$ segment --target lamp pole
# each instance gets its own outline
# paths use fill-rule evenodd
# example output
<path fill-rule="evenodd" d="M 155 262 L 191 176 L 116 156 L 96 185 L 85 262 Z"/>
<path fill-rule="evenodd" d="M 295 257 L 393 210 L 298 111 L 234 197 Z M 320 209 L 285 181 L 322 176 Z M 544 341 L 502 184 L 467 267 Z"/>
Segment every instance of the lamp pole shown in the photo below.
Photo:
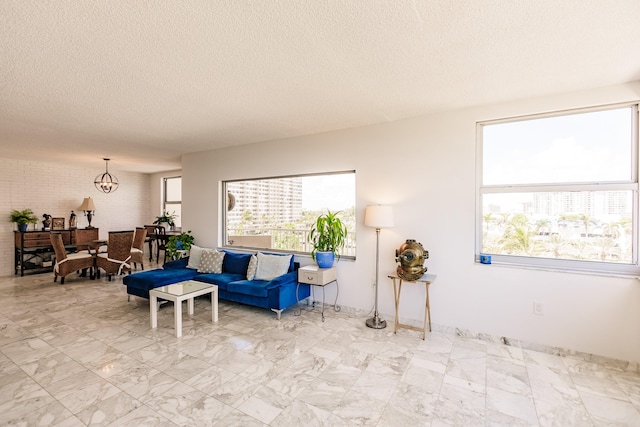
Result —
<path fill-rule="evenodd" d="M 380 228 L 376 226 L 376 262 L 375 285 L 375 301 L 374 316 L 366 320 L 366 326 L 376 329 L 381 329 L 386 328 L 387 322 L 379 316 L 378 307 L 378 286 L 379 264 L 379 244 Z"/>

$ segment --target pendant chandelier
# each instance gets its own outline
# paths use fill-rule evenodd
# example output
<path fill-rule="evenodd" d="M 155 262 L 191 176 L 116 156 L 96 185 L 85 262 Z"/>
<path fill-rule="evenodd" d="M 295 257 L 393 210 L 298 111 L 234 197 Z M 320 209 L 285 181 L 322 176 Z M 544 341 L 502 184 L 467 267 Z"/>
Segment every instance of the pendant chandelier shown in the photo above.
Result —
<path fill-rule="evenodd" d="M 108 172 L 108 164 L 109 158 L 104 158 L 106 165 L 105 169 L 106 169 L 105 173 L 99 175 L 95 178 L 94 183 L 97 189 L 105 193 L 110 193 L 116 191 L 119 185 L 117 177 L 113 175 Z"/>

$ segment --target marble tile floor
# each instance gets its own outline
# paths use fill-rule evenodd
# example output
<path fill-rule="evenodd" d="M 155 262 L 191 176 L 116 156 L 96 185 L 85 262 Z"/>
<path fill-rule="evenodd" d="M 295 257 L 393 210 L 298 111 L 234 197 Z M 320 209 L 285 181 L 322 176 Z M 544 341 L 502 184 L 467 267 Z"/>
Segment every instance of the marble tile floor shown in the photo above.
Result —
<path fill-rule="evenodd" d="M 53 282 L 51 273 L 18 277 L 0 277 L 0 426 L 55 426 L 353 426 L 640 426 L 640 375 L 620 367 L 620 363 L 574 355 L 559 356 L 530 349 L 439 332 L 429 333 L 425 342 L 413 331 L 371 330 L 364 325 L 365 316 L 329 310 L 324 324 L 317 312 L 303 311 L 300 317 L 287 310 L 279 322 L 271 311 L 220 301 L 220 323 L 212 324 L 209 299 L 197 298 L 194 317 L 185 314 L 182 339 L 174 337 L 172 304 L 168 302 L 159 311 L 158 329 L 150 329 L 148 300 L 133 298 L 129 303 L 121 278 L 109 283 L 105 278 L 95 281 L 69 276 L 64 286 Z"/>

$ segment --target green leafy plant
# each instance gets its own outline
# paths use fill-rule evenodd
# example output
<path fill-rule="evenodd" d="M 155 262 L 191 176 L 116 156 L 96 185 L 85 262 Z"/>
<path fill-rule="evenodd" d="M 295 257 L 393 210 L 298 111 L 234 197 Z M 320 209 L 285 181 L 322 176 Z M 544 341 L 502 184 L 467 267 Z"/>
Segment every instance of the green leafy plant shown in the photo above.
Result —
<path fill-rule="evenodd" d="M 37 223 L 38 219 L 35 215 L 31 209 L 26 209 L 22 210 L 12 210 L 10 217 L 10 221 L 19 224 L 17 225 L 22 225 L 33 224 Z"/>
<path fill-rule="evenodd" d="M 190 230 L 186 232 L 183 232 L 179 235 L 171 236 L 168 241 L 166 247 L 167 255 L 172 259 L 178 259 L 178 251 L 183 250 L 189 251 L 195 239 L 190 233 L 192 232 Z"/>
<path fill-rule="evenodd" d="M 312 257 L 315 261 L 316 252 L 333 252 L 337 259 L 340 257 L 339 251 L 344 247 L 348 233 L 347 228 L 337 216 L 339 212 L 333 213 L 327 210 L 327 214 L 320 215 L 312 226 L 308 236 L 308 240 L 312 245 L 313 248 L 311 252 Z"/>
<path fill-rule="evenodd" d="M 173 214 L 172 212 L 170 215 L 168 211 L 164 211 L 162 215 L 156 217 L 156 220 L 152 223 L 158 225 L 163 223 L 167 223 L 169 226 L 173 227 L 175 224 L 175 220 L 177 217 L 174 210 Z"/>

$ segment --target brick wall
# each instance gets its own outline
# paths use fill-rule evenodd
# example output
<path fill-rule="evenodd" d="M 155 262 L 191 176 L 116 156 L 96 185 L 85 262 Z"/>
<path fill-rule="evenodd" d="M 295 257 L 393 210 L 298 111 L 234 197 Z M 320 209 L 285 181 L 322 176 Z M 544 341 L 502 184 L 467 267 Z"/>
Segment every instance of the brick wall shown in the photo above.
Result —
<path fill-rule="evenodd" d="M 146 174 L 119 171 L 110 164 L 109 170 L 118 178 L 120 185 L 116 193 L 104 194 L 95 188 L 93 181 L 96 176 L 105 171 L 98 168 L 85 168 L 52 163 L 25 161 L 0 158 L 0 276 L 13 275 L 14 252 L 13 231 L 17 229 L 16 224 L 8 222 L 11 210 L 31 208 L 40 219 L 36 226 L 39 230 L 42 226 L 42 214 L 47 213 L 55 217 L 64 217 L 67 228 L 71 209 L 77 213 L 77 226 L 82 229 L 88 225 L 86 218 L 78 208 L 85 197 L 93 197 L 96 207 L 96 211 L 91 224 L 100 229 L 100 237 L 107 239 L 108 231 L 132 229 L 150 222 L 153 218 L 150 212 L 150 175 Z M 35 229 L 32 224 L 28 230 Z"/>

